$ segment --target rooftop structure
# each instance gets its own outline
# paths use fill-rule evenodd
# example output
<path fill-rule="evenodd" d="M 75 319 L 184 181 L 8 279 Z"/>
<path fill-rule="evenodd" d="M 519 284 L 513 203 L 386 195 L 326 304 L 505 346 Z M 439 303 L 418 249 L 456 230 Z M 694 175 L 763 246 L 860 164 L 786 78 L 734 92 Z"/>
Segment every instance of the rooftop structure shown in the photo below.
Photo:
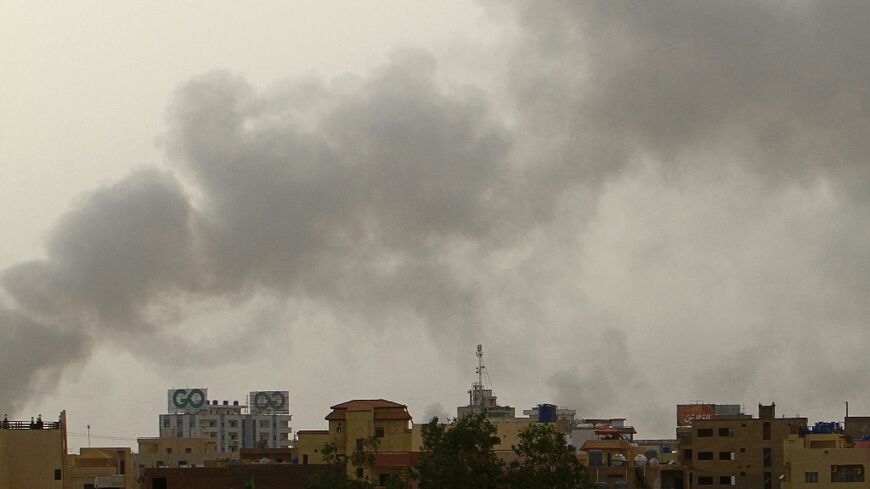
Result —
<path fill-rule="evenodd" d="M 253 391 L 248 396 L 248 403 L 243 404 L 238 401 L 228 401 L 208 400 L 206 388 L 185 388 L 181 389 L 170 389 L 167 396 L 168 404 L 167 414 L 160 415 L 160 438 L 210 438 L 215 440 L 217 453 L 236 453 L 242 448 L 286 448 L 290 446 L 291 421 L 292 417 L 289 413 L 289 391 Z"/>

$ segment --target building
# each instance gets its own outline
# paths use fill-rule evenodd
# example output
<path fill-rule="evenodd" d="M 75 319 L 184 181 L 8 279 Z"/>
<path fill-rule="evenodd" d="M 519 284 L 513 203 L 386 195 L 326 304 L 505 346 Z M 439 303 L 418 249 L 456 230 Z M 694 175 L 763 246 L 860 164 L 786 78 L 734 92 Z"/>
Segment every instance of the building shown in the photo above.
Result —
<path fill-rule="evenodd" d="M 235 454 L 227 453 L 222 453 L 217 450 L 217 441 L 213 438 L 182 438 L 163 437 L 159 438 L 138 438 L 138 453 L 134 456 L 135 463 L 140 472 L 146 468 L 176 468 L 203 467 L 209 462 L 219 460 L 228 460 L 232 458 L 239 459 Z"/>
<path fill-rule="evenodd" d="M 497 403 L 497 398 L 491 387 L 487 389 L 484 384 L 484 380 L 488 378 L 488 374 L 483 361 L 483 352 L 482 345 L 477 345 L 476 354 L 478 361 L 478 365 L 476 369 L 478 376 L 477 380 L 472 383 L 471 387 L 468 391 L 469 401 L 466 406 L 459 406 L 457 409 L 457 418 L 461 419 L 470 414 L 484 412 L 491 420 L 502 419 L 511 419 L 516 418 L 515 408 L 507 405 L 502 406 Z"/>
<path fill-rule="evenodd" d="M 596 439 L 584 441 L 580 449 L 590 477 L 596 488 L 620 489 L 630 487 L 668 489 L 686 489 L 689 479 L 687 467 L 676 463 L 661 463 L 661 454 L 656 447 L 642 446 L 623 436 L 617 431 L 610 429 L 601 429 Z"/>
<path fill-rule="evenodd" d="M 775 404 L 766 405 L 759 404 L 758 418 L 743 414 L 729 414 L 717 415 L 711 419 L 693 419 L 690 426 L 677 427 L 680 452 L 680 462 L 689 467 L 690 487 L 696 488 L 733 487 L 751 489 L 778 489 L 780 479 L 785 473 L 783 443 L 791 435 L 796 435 L 806 428 L 807 419 L 799 417 L 775 418 Z"/>
<path fill-rule="evenodd" d="M 256 489 L 306 489 L 309 481 L 319 473 L 330 468 L 325 466 L 306 466 L 290 464 L 230 464 L 222 467 L 190 468 L 154 468 L 144 469 L 140 489 L 202 489 L 229 488 L 242 489 L 247 482 L 254 481 Z"/>
<path fill-rule="evenodd" d="M 159 416 L 160 438 L 213 438 L 216 442 L 216 448 L 219 453 L 236 453 L 242 448 L 286 448 L 290 446 L 291 434 L 288 391 L 257 391 L 249 393 L 248 404 L 226 401 L 208 400 L 206 388 L 169 389 L 168 394 L 168 412 Z"/>
<path fill-rule="evenodd" d="M 363 399 L 349 401 L 332 406 L 332 410 L 325 418 L 328 422 L 328 430 L 303 430 L 298 432 L 298 456 L 303 465 L 324 463 L 322 449 L 328 443 L 334 444 L 338 459 L 347 461 L 348 476 L 356 478 L 365 478 L 382 483 L 391 474 L 402 470 L 405 466 L 396 464 L 387 454 L 408 454 L 412 449 L 412 440 L 411 417 L 405 405 L 382 399 Z M 362 453 L 376 454 L 374 463 L 370 464 L 363 461 L 358 455 Z M 379 466 L 377 462 L 378 457 L 385 462 Z"/>
<path fill-rule="evenodd" d="M 581 447 L 587 441 L 600 439 L 602 435 L 609 434 L 613 434 L 617 438 L 632 441 L 634 436 L 637 432 L 633 426 L 625 424 L 625 418 L 584 418 L 575 422 L 568 433 L 568 443 L 576 447 Z"/>
<path fill-rule="evenodd" d="M 71 454 L 67 456 L 68 489 L 93 489 L 98 488 L 129 489 L 138 487 L 138 471 L 133 459 L 133 455 L 130 447 L 102 447 L 98 448 L 81 448 L 79 455 Z"/>
<path fill-rule="evenodd" d="M 837 423 L 816 423 L 814 427 L 808 430 L 804 430 L 798 435 L 791 435 L 784 441 L 784 456 L 785 470 L 782 488 L 787 489 L 849 489 L 866 488 L 868 480 L 865 472 L 870 466 L 870 447 L 856 447 L 853 441 Z"/>
<path fill-rule="evenodd" d="M 61 412 L 58 421 L 54 422 L 43 421 L 40 414 L 38 420 L 24 421 L 16 421 L 4 419 L 0 425 L 0 488 L 16 488 L 65 489 L 67 485 L 67 472 L 65 468 L 67 453 L 67 429 L 66 412 Z"/>

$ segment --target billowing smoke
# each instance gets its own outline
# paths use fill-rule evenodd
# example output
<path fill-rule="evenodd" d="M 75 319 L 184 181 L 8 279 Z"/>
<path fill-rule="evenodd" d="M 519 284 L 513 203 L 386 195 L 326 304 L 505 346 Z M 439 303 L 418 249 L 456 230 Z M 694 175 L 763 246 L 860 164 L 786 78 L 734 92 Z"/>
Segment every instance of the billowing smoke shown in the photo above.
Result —
<path fill-rule="evenodd" d="M 649 425 L 672 420 L 669 405 L 695 399 L 748 403 L 771 398 L 797 406 L 820 395 L 849 396 L 870 405 L 870 396 L 858 389 L 863 371 L 841 363 L 843 358 L 858 358 L 868 347 L 870 236 L 869 138 L 870 6 L 865 2 L 611 2 L 518 0 L 486 3 L 503 21 L 515 23 L 499 87 L 475 87 L 438 81 L 438 60 L 422 52 L 401 52 L 387 65 L 360 79 L 289 81 L 261 91 L 232 73 L 213 72 L 184 84 L 169 107 L 166 133 L 160 137 L 169 161 L 163 170 L 145 169 L 83 198 L 59 223 L 47 242 L 45 258 L 4 270 L 0 375 L 50 383 L 102 342 L 132 345 L 143 355 L 184 347 L 176 327 L 185 316 L 185 305 L 219 299 L 231 303 L 264 293 L 307 300 L 340 318 L 348 330 L 395 330 L 413 322 L 444 351 L 448 370 L 455 346 L 485 337 L 511 362 L 501 370 L 500 392 L 529 402 L 546 394 L 587 416 L 630 415 Z M 229 345 L 219 342 L 187 361 L 202 363 Z M 807 394 L 804 382 L 824 387 Z"/>

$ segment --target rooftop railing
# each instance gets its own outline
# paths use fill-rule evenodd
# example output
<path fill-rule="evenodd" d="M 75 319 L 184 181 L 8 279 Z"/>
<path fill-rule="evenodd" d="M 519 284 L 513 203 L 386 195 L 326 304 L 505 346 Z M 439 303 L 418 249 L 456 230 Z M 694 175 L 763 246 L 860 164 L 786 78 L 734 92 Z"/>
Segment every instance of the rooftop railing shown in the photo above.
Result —
<path fill-rule="evenodd" d="M 57 430 L 61 428 L 61 423 L 59 422 L 29 421 L 5 420 L 0 422 L 0 429 L 19 430 Z"/>

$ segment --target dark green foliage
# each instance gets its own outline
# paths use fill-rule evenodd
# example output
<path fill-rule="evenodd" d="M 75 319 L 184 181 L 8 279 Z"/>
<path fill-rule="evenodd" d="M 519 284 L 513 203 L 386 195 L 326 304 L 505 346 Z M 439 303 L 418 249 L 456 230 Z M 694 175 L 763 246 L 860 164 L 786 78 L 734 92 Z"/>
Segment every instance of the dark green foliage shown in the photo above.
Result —
<path fill-rule="evenodd" d="M 520 434 L 520 443 L 513 448 L 520 459 L 506 466 L 491 449 L 499 443 L 495 427 L 485 415 L 474 414 L 446 425 L 438 424 L 437 417 L 424 426 L 422 431 L 423 449 L 417 475 L 420 489 L 588 489 L 592 486 L 582 465 L 577 459 L 575 448 L 566 444 L 563 436 L 550 425 L 532 424 Z"/>
<path fill-rule="evenodd" d="M 534 423 L 520 433 L 520 443 L 513 447 L 520 459 L 511 463 L 508 468 L 507 478 L 508 486 L 512 488 L 539 489 L 585 489 L 593 487 L 584 468 L 577 458 L 575 448 L 565 443 L 564 436 L 550 425 Z"/>
<path fill-rule="evenodd" d="M 483 414 L 473 414 L 446 425 L 439 424 L 436 417 L 422 428 L 423 448 L 419 468 L 419 489 L 499 489 L 502 485 L 504 463 L 496 457 L 492 449 L 499 442 L 494 425 Z"/>

